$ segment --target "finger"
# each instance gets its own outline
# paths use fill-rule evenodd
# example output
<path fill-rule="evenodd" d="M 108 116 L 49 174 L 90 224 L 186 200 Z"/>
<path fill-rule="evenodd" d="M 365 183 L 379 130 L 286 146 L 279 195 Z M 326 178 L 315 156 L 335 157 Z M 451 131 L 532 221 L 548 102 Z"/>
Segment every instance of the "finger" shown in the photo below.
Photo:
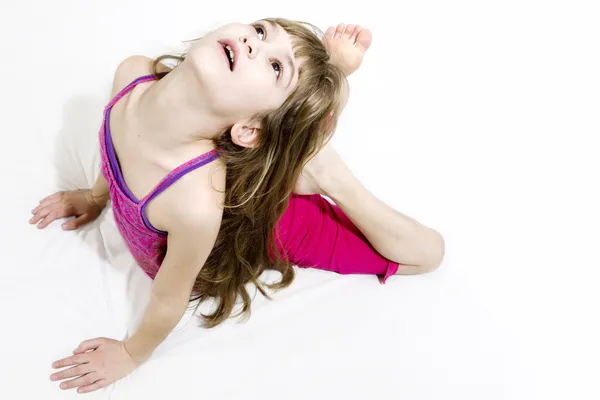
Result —
<path fill-rule="evenodd" d="M 89 362 L 89 356 L 85 354 L 79 354 L 81 355 L 77 355 L 69 357 L 56 361 L 52 364 L 52 368 L 56 369 L 70 366 L 74 365 L 83 364 Z"/>
<path fill-rule="evenodd" d="M 57 211 L 52 211 L 44 220 L 39 223 L 37 227 L 40 229 L 43 229 L 55 220 L 59 218 L 62 218 L 67 216 L 67 214 L 65 210 L 59 210 Z"/>
<path fill-rule="evenodd" d="M 79 388 L 77 389 L 78 393 L 88 393 L 108 386 L 109 385 L 108 380 L 104 379 L 101 379 L 90 385 L 86 385 Z"/>
<path fill-rule="evenodd" d="M 345 37 L 350 39 L 352 36 L 353 35 L 355 26 L 352 24 L 348 24 L 350 25 L 347 25 L 344 31 L 344 35 Z"/>
<path fill-rule="evenodd" d="M 105 342 L 105 338 L 94 338 L 96 339 L 92 339 L 84 341 L 73 351 L 77 354 L 84 353 L 89 350 L 94 350 Z"/>
<path fill-rule="evenodd" d="M 30 220 L 30 224 L 35 224 L 44 218 L 48 216 L 51 212 L 55 211 L 60 210 L 61 204 L 53 204 L 47 206 L 36 213 Z"/>
<path fill-rule="evenodd" d="M 87 374 L 72 380 L 61 383 L 60 386 L 61 389 L 71 389 L 73 388 L 92 384 L 99 380 L 99 375 L 95 372 L 91 372 Z"/>
<path fill-rule="evenodd" d="M 40 201 L 38 206 L 33 210 L 32 209 L 32 213 L 36 213 L 39 210 L 49 205 L 57 202 L 61 199 L 63 192 L 58 192 L 54 194 L 49 196 L 48 196 Z"/>
<path fill-rule="evenodd" d="M 40 200 L 38 206 L 35 208 L 42 208 L 50 204 L 52 204 L 58 202 L 61 198 L 63 194 L 63 192 L 57 192 Z"/>
<path fill-rule="evenodd" d="M 64 225 L 62 225 L 63 230 L 73 230 L 78 228 L 86 224 L 92 220 L 92 218 L 90 214 L 89 213 L 85 213 L 78 217 L 62 224 Z"/>
<path fill-rule="evenodd" d="M 51 380 L 55 381 L 59 380 L 63 380 L 68 378 L 81 376 L 92 371 L 89 364 L 80 364 L 78 365 L 51 375 Z"/>
<path fill-rule="evenodd" d="M 325 35 L 325 39 L 332 39 L 335 32 L 335 28 L 332 26 L 331 26 L 326 30 Z"/>
<path fill-rule="evenodd" d="M 338 23 L 335 33 L 335 37 L 341 37 L 344 31 L 345 27 L 345 25 L 341 23 L 339 25 Z"/>
<path fill-rule="evenodd" d="M 356 38 L 359 33 L 362 29 L 363 28 L 359 25 L 356 25 L 353 31 L 351 38 L 351 40 L 356 40 Z"/>

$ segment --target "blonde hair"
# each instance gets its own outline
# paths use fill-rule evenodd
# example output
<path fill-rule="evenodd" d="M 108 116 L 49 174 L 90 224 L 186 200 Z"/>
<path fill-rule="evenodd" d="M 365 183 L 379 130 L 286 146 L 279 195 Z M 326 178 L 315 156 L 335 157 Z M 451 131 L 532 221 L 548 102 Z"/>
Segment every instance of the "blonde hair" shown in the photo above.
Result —
<path fill-rule="evenodd" d="M 336 125 L 338 116 L 343 106 L 343 92 L 347 84 L 345 76 L 341 70 L 330 62 L 330 55 L 322 41 L 323 33 L 311 24 L 278 18 L 264 19 L 279 25 L 290 35 L 295 57 L 302 60 L 297 84 L 282 106 L 276 110 L 262 113 L 255 118 L 262 123 L 257 144 L 255 148 L 242 148 L 233 143 L 229 130 L 215 141 L 215 145 L 226 167 L 226 184 L 224 213 L 219 233 L 212 251 L 197 277 L 191 299 L 199 301 L 198 305 L 210 298 L 216 299 L 216 308 L 211 314 L 203 315 L 206 327 L 213 327 L 225 321 L 232 313 L 239 295 L 244 305 L 238 315 L 244 314 L 249 317 L 251 300 L 246 287 L 247 283 L 252 282 L 263 295 L 270 298 L 264 287 L 275 290 L 289 286 L 294 278 L 294 270 L 286 256 L 278 251 L 277 244 L 280 243 L 276 227 L 287 207 L 289 198 L 304 166 L 323 146 Z M 281 273 L 281 281 L 268 285 L 259 281 L 260 276 L 267 268 Z M 165 55 L 154 60 L 154 74 L 160 79 L 157 68 L 161 61 L 168 58 L 181 62 L 186 58 L 184 54 L 179 56 Z"/>

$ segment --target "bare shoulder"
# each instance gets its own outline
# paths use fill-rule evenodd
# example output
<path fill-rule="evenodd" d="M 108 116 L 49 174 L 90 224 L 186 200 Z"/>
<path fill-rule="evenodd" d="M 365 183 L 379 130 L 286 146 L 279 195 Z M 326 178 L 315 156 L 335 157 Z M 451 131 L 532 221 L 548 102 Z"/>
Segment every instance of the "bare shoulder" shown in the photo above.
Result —
<path fill-rule="evenodd" d="M 111 97 L 115 96 L 130 83 L 140 76 L 148 75 L 153 73 L 153 67 L 154 59 L 140 55 L 133 55 L 120 62 L 115 71 L 113 81 Z M 158 72 L 167 72 L 171 70 L 171 68 L 159 63 Z"/>
<path fill-rule="evenodd" d="M 166 231 L 170 234 L 174 231 L 202 230 L 219 228 L 222 218 L 225 187 L 225 171 L 218 159 L 212 162 L 186 174 L 155 199 L 154 217 L 159 229 Z"/>
<path fill-rule="evenodd" d="M 191 292 L 193 284 L 215 245 L 220 229 L 223 212 L 222 206 L 224 182 L 224 170 L 217 166 L 215 169 L 213 165 L 217 160 L 187 174 L 155 199 L 160 201 L 158 212 L 159 221 L 161 225 L 156 228 L 168 231 L 168 241 L 167 252 L 153 285 L 153 293 L 162 299 L 177 298 L 183 293 L 187 295 Z M 214 168 L 204 168 L 210 166 Z"/>

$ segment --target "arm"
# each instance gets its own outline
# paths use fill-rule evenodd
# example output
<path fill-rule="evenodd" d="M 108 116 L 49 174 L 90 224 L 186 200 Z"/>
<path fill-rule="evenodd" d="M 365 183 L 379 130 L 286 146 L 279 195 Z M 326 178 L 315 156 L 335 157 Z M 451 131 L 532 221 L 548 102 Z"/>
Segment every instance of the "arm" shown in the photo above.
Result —
<path fill-rule="evenodd" d="M 167 229 L 169 233 L 167 252 L 160 269 L 153 282 L 151 298 L 139 327 L 133 335 L 125 341 L 125 347 L 134 360 L 140 362 L 146 360 L 160 343 L 165 339 L 180 320 L 185 312 L 195 280 L 211 251 L 215 242 L 221 222 L 222 212 L 215 202 L 206 201 L 199 201 L 193 202 L 185 200 L 190 205 L 186 207 L 174 206 L 173 215 L 161 219 L 168 221 Z"/>
<path fill-rule="evenodd" d="M 73 351 L 74 355 L 53 363 L 53 368 L 72 367 L 53 374 L 51 380 L 58 380 L 76 378 L 60 384 L 62 389 L 79 387 L 78 392 L 83 393 L 89 392 L 105 387 L 129 374 L 143 362 L 148 359 L 153 351 L 168 335 L 184 313 L 197 275 L 207 258 L 214 244 L 220 225 L 222 211 L 216 202 L 207 201 L 205 193 L 204 198 L 192 205 L 188 200 L 200 198 L 193 195 L 194 187 L 188 187 L 199 182 L 192 180 L 186 189 L 184 184 L 179 191 L 162 193 L 181 198 L 183 202 L 167 201 L 160 197 L 156 199 L 166 206 L 162 207 L 172 212 L 159 213 L 170 220 L 168 224 L 169 238 L 167 254 L 154 281 L 150 301 L 140 325 L 134 334 L 127 340 L 123 341 L 107 338 L 96 338 L 84 341 Z M 188 188 L 189 198 L 182 196 Z"/>
<path fill-rule="evenodd" d="M 114 74 L 113 79 L 110 97 L 112 99 L 133 80 L 139 76 L 150 72 L 150 67 L 152 64 L 152 59 L 142 56 L 130 56 L 121 62 L 117 67 Z M 108 185 L 102 173 L 99 173 L 97 180 L 87 196 L 90 203 L 96 206 L 101 210 L 105 207 L 110 197 Z M 162 72 L 166 71 L 166 67 L 160 63 L 158 70 Z"/>
<path fill-rule="evenodd" d="M 58 218 L 76 217 L 62 224 L 63 230 L 74 230 L 96 219 L 105 207 L 110 197 L 108 185 L 102 174 L 99 173 L 93 188 L 57 192 L 41 200 L 39 205 L 31 211 L 33 215 L 30 220 L 30 224 L 37 224 L 39 229 L 43 229 Z M 110 98 L 114 98 L 130 81 L 127 80 L 141 69 L 142 60 L 137 56 L 128 58 L 120 63 L 115 72 L 113 79 Z"/>
<path fill-rule="evenodd" d="M 122 61 L 117 67 L 113 79 L 110 97 L 112 99 L 124 88 L 132 81 L 139 76 L 150 73 L 150 67 L 152 64 L 152 59 L 142 56 L 131 56 Z M 101 172 L 98 177 L 88 196 L 89 201 L 101 210 L 105 207 L 110 197 L 108 185 Z M 159 73 L 167 71 L 167 67 L 160 63 L 158 69 Z"/>
<path fill-rule="evenodd" d="M 105 179 L 101 173 L 100 173 L 98 177 L 96 182 L 90 191 L 90 201 L 101 209 L 105 207 L 107 203 L 110 198 L 110 195 L 108 185 Z"/>
<path fill-rule="evenodd" d="M 144 56 L 135 55 L 128 57 L 119 63 L 114 73 L 110 97 L 112 99 L 131 82 L 140 76 L 151 73 L 152 59 Z M 105 207 L 110 197 L 108 185 L 101 172 L 90 192 L 90 200 L 102 209 Z M 165 72 L 170 69 L 159 63 L 158 72 Z"/>
<path fill-rule="evenodd" d="M 100 214 L 107 203 L 110 197 L 107 184 L 101 173 L 94 186 L 90 189 L 83 189 L 68 191 L 61 191 L 53 194 L 41 200 L 39 205 L 32 211 L 33 217 L 29 220 L 30 224 L 38 224 L 38 228 L 43 229 L 55 220 L 59 218 L 75 217 L 61 224 L 64 230 L 71 230 L 76 229 L 96 219 Z"/>

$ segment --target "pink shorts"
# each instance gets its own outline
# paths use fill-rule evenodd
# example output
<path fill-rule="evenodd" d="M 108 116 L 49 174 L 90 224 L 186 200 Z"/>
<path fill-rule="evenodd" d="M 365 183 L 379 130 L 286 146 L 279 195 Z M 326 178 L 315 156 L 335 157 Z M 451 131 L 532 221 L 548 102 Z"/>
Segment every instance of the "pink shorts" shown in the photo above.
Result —
<path fill-rule="evenodd" d="M 381 283 L 385 283 L 388 277 L 397 273 L 399 264 L 389 260 L 378 253 L 370 244 L 364 236 L 339 207 L 331 203 L 318 194 L 310 195 L 294 195 L 290 199 L 288 208 L 284 214 L 278 225 L 279 237 L 277 241 L 278 249 L 293 264 L 306 268 L 316 268 L 343 274 L 365 274 L 378 276 Z"/>

